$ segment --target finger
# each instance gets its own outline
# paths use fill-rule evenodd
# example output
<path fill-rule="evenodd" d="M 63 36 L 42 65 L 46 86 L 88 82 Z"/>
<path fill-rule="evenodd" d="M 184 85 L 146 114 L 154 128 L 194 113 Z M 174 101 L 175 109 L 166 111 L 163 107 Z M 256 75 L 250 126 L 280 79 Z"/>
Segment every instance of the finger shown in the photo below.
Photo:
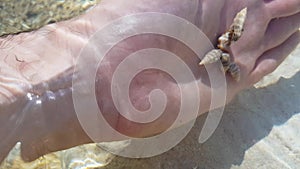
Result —
<path fill-rule="evenodd" d="M 231 45 L 231 49 L 233 53 L 233 56 L 242 56 L 242 54 L 249 59 L 249 57 L 245 55 L 245 53 L 249 53 L 249 54 L 253 60 L 253 64 L 257 58 L 266 50 L 262 48 L 261 47 L 261 42 L 263 41 L 270 19 L 266 13 L 267 12 L 264 6 L 264 5 L 258 3 L 258 4 L 253 5 L 248 7 L 248 10 L 243 33 L 241 37 L 238 42 L 239 43 L 234 43 Z M 255 52 L 255 54 L 252 53 Z"/>
<path fill-rule="evenodd" d="M 266 7 L 268 11 L 270 16 L 273 18 L 284 17 L 296 14 L 296 13 L 300 12 L 300 1 L 298 0 L 268 0 L 268 2 L 266 2 Z"/>
<path fill-rule="evenodd" d="M 249 79 L 252 84 L 256 83 L 257 82 L 266 75 L 274 71 L 284 60 L 296 47 L 298 43 L 299 45 L 300 39 L 300 31 L 298 31 L 293 34 L 283 43 L 279 46 L 270 50 L 265 53 L 257 60 L 256 65 L 252 72 L 250 74 Z"/>
<path fill-rule="evenodd" d="M 300 25 L 300 12 L 296 14 L 288 17 L 277 19 L 272 20 L 270 23 L 266 32 L 264 40 L 263 39 L 261 47 L 267 50 L 271 49 L 281 44 L 287 39 L 296 31 L 299 29 Z M 273 37 L 276 36 L 276 38 Z"/>

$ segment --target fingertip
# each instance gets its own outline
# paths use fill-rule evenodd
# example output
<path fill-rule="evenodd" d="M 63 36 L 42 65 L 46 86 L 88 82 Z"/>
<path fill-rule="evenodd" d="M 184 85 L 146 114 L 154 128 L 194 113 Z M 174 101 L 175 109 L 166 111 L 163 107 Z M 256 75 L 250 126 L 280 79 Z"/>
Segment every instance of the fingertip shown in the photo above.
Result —
<path fill-rule="evenodd" d="M 285 41 L 293 34 L 299 29 L 300 25 L 300 13 L 287 17 L 281 18 L 272 20 L 269 24 L 268 28 L 266 32 L 265 37 L 261 44 L 268 50 L 269 49 L 271 49 L 281 44 Z M 276 36 L 276 38 L 273 37 Z"/>
<path fill-rule="evenodd" d="M 250 74 L 250 82 L 254 84 L 255 83 L 265 76 L 273 72 L 284 60 L 297 46 L 300 42 L 300 30 L 299 30 L 294 33 L 284 42 L 280 45 L 276 47 L 271 49 L 263 54 L 256 62 L 256 65 L 253 70 Z"/>

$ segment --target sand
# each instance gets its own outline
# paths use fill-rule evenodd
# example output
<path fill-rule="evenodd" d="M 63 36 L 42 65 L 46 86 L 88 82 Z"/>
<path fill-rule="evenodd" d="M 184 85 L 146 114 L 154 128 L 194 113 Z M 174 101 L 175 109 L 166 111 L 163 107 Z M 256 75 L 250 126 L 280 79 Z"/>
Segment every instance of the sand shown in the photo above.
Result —
<path fill-rule="evenodd" d="M 4 35 L 13 34 L 29 31 L 35 30 L 50 23 L 52 23 L 69 19 L 78 16 L 96 4 L 100 2 L 100 0 L 46 0 L 48 1 L 42 0 L 1 0 L 0 9 L 0 37 Z"/>

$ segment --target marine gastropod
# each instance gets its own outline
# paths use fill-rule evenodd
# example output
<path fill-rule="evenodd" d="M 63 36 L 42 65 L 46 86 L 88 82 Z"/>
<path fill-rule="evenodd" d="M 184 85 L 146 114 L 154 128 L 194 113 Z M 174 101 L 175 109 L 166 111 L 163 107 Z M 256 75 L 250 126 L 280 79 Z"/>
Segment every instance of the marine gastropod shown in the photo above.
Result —
<path fill-rule="evenodd" d="M 232 62 L 233 63 L 230 63 L 228 71 L 230 73 L 234 80 L 238 82 L 240 79 L 240 69 L 238 65 L 236 63 Z"/>
<path fill-rule="evenodd" d="M 222 35 L 218 38 L 218 43 L 217 47 L 222 50 L 225 51 L 226 51 L 229 46 L 231 45 L 232 33 L 233 32 L 228 31 Z"/>
<path fill-rule="evenodd" d="M 242 36 L 242 34 L 245 22 L 247 15 L 247 7 L 243 9 L 239 12 L 238 12 L 233 21 L 232 25 L 230 27 L 230 31 L 232 31 L 232 35 L 231 40 L 236 41 Z"/>
<path fill-rule="evenodd" d="M 230 55 L 227 53 L 222 53 L 221 60 L 220 58 L 222 65 L 223 68 L 221 69 L 225 74 L 228 70 L 231 62 L 230 61 Z"/>
<path fill-rule="evenodd" d="M 208 53 L 207 53 L 199 64 L 200 65 L 204 65 L 213 63 L 219 61 L 221 57 L 223 52 L 221 51 L 223 50 L 218 49 L 214 49 L 212 50 Z"/>
<path fill-rule="evenodd" d="M 247 7 L 241 10 L 241 11 L 237 13 L 228 31 L 227 31 L 218 38 L 218 42 L 217 49 L 214 49 L 207 53 L 199 64 L 199 65 L 203 65 L 210 64 L 216 62 L 220 60 L 222 64 L 224 73 L 230 73 L 233 78 L 236 82 L 240 80 L 240 70 L 239 66 L 235 63 L 230 61 L 230 56 L 227 50 L 230 46 L 232 42 L 233 41 L 237 41 L 242 35 L 243 29 L 244 31 L 244 26 L 247 15 Z"/>

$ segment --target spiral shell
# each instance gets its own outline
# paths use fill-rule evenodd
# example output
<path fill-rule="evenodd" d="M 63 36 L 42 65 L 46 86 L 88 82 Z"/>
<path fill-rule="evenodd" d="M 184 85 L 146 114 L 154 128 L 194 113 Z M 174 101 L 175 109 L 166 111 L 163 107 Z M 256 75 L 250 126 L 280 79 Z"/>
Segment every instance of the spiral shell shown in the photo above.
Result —
<path fill-rule="evenodd" d="M 239 67 L 236 63 L 232 62 L 234 63 L 230 63 L 228 71 L 236 82 L 238 82 L 240 79 L 240 68 Z"/>
<path fill-rule="evenodd" d="M 228 71 L 230 63 L 230 55 L 227 53 L 222 53 L 221 57 L 220 61 L 221 59 L 222 67 L 223 67 L 222 70 L 225 74 L 227 71 Z"/>
<path fill-rule="evenodd" d="M 222 50 L 224 51 L 225 50 L 230 46 L 232 37 L 232 33 L 228 31 L 227 32 L 223 34 L 223 35 L 218 38 L 218 45 L 217 47 Z"/>
<path fill-rule="evenodd" d="M 242 35 L 243 30 L 245 22 L 247 15 L 247 8 L 242 9 L 240 12 L 239 11 L 235 17 L 233 22 L 231 26 L 230 27 L 231 32 L 232 30 L 232 35 L 231 39 L 234 41 L 237 41 Z"/>
<path fill-rule="evenodd" d="M 219 61 L 222 54 L 223 53 L 222 50 L 218 49 L 214 49 L 212 50 L 208 53 L 207 53 L 199 64 L 200 65 L 204 65 L 213 63 Z"/>
<path fill-rule="evenodd" d="M 214 49 L 209 52 L 205 56 L 199 64 L 200 65 L 204 65 L 216 62 L 220 60 L 222 64 L 222 71 L 225 73 L 230 73 L 233 79 L 238 82 L 240 79 L 240 70 L 239 66 L 235 63 L 230 61 L 230 56 L 227 49 L 228 49 L 231 44 L 232 41 L 237 41 L 242 35 L 243 30 L 245 22 L 247 15 L 247 8 L 243 8 L 240 12 L 237 13 L 231 26 L 230 25 L 230 29 L 223 34 L 218 38 L 218 43 L 217 48 L 219 49 Z"/>

